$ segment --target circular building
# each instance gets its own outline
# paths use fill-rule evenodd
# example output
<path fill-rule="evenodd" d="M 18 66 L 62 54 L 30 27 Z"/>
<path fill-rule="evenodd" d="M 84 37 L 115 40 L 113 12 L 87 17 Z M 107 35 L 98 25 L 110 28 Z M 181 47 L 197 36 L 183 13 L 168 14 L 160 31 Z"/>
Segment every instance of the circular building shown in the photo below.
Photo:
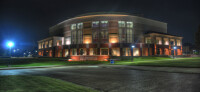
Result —
<path fill-rule="evenodd" d="M 167 23 L 136 16 L 124 14 L 113 14 L 104 13 L 102 14 L 91 14 L 83 15 L 68 19 L 50 28 L 49 31 L 51 37 L 38 41 L 39 47 L 39 55 L 43 56 L 58 57 L 65 57 L 75 61 L 82 60 L 106 60 L 110 58 L 121 57 L 121 58 L 129 56 L 140 56 L 163 55 L 172 55 L 172 47 L 176 45 L 177 49 L 174 54 L 179 55 L 183 54 L 182 53 L 181 45 L 182 37 L 167 34 Z"/>

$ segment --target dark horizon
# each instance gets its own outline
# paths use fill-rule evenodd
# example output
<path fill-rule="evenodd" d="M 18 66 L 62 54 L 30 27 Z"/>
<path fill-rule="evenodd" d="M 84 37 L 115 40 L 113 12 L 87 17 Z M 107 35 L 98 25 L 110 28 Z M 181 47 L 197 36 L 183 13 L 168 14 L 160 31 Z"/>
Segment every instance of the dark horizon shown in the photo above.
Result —
<path fill-rule="evenodd" d="M 94 12 L 122 12 L 132 14 L 138 14 L 143 16 L 143 17 L 168 23 L 168 33 L 173 35 L 182 36 L 183 38 L 183 43 L 188 43 L 186 42 L 194 43 L 194 35 L 197 30 L 200 23 L 200 12 L 199 14 L 200 8 L 199 3 L 200 1 L 196 0 L 192 0 L 170 1 L 165 0 L 163 1 L 157 0 L 153 0 L 149 1 L 143 0 L 138 1 L 134 0 L 130 0 L 101 1 L 93 1 L 87 0 L 81 1 L 75 0 L 71 1 L 61 0 L 56 0 L 44 1 L 34 0 L 30 1 L 22 0 L 14 1 L 16 0 L 1 0 L 0 5 L 0 22 L 1 42 L 8 40 L 13 40 L 19 47 L 24 48 L 32 48 L 33 46 L 37 46 L 37 41 L 49 36 L 49 27 L 50 27 L 69 18 L 71 18 L 82 14 Z"/>

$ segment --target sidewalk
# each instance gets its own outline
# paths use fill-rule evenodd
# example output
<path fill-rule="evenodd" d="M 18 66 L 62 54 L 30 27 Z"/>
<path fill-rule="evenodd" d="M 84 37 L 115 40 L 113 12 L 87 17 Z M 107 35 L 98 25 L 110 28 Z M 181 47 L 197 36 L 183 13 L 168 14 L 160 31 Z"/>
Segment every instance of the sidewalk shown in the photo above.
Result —
<path fill-rule="evenodd" d="M 0 70 L 6 70 L 19 69 L 27 69 L 40 68 L 46 68 L 57 67 L 61 67 L 65 65 L 50 65 L 48 66 L 37 66 L 23 67 L 12 67 L 0 68 Z"/>
<path fill-rule="evenodd" d="M 118 68 L 123 69 L 130 69 L 137 70 L 152 71 L 165 72 L 180 73 L 200 73 L 200 68 L 190 68 L 176 67 L 160 67 L 146 66 L 134 66 L 120 65 L 101 65 L 101 67 L 108 68 L 112 67 L 115 68 L 120 69 Z"/>

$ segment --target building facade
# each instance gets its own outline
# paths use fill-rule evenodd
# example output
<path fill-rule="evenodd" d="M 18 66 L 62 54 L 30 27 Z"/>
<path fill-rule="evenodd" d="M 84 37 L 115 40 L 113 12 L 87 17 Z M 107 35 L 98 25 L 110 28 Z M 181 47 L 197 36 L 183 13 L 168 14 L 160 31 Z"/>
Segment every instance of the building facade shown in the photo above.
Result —
<path fill-rule="evenodd" d="M 49 29 L 50 37 L 42 40 L 38 41 L 38 46 L 39 52 L 37 53 L 41 56 L 56 57 L 65 57 L 75 61 L 84 60 L 96 60 L 105 61 L 112 56 L 116 56 L 123 57 L 134 55 L 135 56 L 159 56 L 178 55 L 182 55 L 182 37 L 167 34 L 167 23 L 157 21 L 141 17 L 123 14 L 95 14 L 93 15 L 86 15 L 80 16 L 66 20 L 54 26 Z M 133 44 L 136 47 L 132 48 Z M 176 49 L 174 50 L 174 46 Z"/>

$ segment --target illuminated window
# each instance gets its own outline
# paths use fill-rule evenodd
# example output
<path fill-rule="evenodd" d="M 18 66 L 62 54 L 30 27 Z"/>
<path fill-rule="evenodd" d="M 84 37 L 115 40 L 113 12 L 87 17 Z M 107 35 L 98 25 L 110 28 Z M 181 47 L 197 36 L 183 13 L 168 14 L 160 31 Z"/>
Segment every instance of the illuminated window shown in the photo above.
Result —
<path fill-rule="evenodd" d="M 75 44 L 76 44 L 77 36 L 76 35 L 76 31 L 72 31 L 71 34 L 72 34 L 71 36 L 71 40 L 72 42 L 70 43 Z"/>
<path fill-rule="evenodd" d="M 72 55 L 77 55 L 77 49 L 72 49 Z"/>
<path fill-rule="evenodd" d="M 133 22 L 127 22 L 127 28 L 133 28 Z"/>
<path fill-rule="evenodd" d="M 48 41 L 46 41 L 45 44 L 45 48 L 48 48 Z"/>
<path fill-rule="evenodd" d="M 177 40 L 177 46 L 181 46 L 181 40 Z"/>
<path fill-rule="evenodd" d="M 162 38 L 160 37 L 156 37 L 156 44 L 158 44 L 162 45 Z"/>
<path fill-rule="evenodd" d="M 62 41 L 61 40 L 57 40 L 56 42 L 57 46 L 61 46 L 62 45 Z"/>
<path fill-rule="evenodd" d="M 64 44 L 69 45 L 71 44 L 71 41 L 69 37 L 65 39 L 66 43 Z"/>
<path fill-rule="evenodd" d="M 121 29 L 120 27 L 119 32 L 119 42 L 122 43 L 126 43 L 126 36 L 127 38 L 126 33 L 127 33 L 125 29 Z"/>
<path fill-rule="evenodd" d="M 71 30 L 76 30 L 76 24 L 71 24 Z"/>
<path fill-rule="evenodd" d="M 132 29 L 127 29 L 127 43 L 132 43 Z"/>
<path fill-rule="evenodd" d="M 145 40 L 146 45 L 147 44 L 151 44 L 151 37 L 146 37 Z"/>
<path fill-rule="evenodd" d="M 92 38 L 93 36 L 93 43 L 97 43 L 99 39 L 99 30 L 93 30 L 92 36 L 93 34 Z"/>
<path fill-rule="evenodd" d="M 69 53 L 68 49 L 65 49 L 65 56 L 66 58 L 69 54 Z"/>
<path fill-rule="evenodd" d="M 77 42 L 78 44 L 82 44 L 83 40 L 82 38 L 83 38 L 82 34 L 82 30 L 78 30 L 78 33 L 77 40 L 78 38 Z"/>
<path fill-rule="evenodd" d="M 108 21 L 101 21 L 101 27 L 107 27 L 108 25 Z"/>
<path fill-rule="evenodd" d="M 125 21 L 118 21 L 118 27 L 125 27 Z"/>
<path fill-rule="evenodd" d="M 39 50 L 40 48 L 41 50 L 42 45 L 40 42 L 38 45 Z"/>
<path fill-rule="evenodd" d="M 168 38 L 164 38 L 164 45 L 169 45 L 169 39 Z"/>
<path fill-rule="evenodd" d="M 77 29 L 82 29 L 83 27 L 83 23 L 78 23 L 77 25 Z"/>
<path fill-rule="evenodd" d="M 108 41 L 108 30 L 107 29 L 103 29 L 100 31 L 100 35 L 101 43 L 107 43 Z"/>
<path fill-rule="evenodd" d="M 112 56 L 120 56 L 120 48 L 112 48 Z"/>
<path fill-rule="evenodd" d="M 92 27 L 99 27 L 99 21 L 93 21 L 92 23 Z"/>
<path fill-rule="evenodd" d="M 108 55 L 108 48 L 101 48 L 101 55 Z"/>
<path fill-rule="evenodd" d="M 89 55 L 97 55 L 97 48 L 90 48 L 90 52 Z"/>
<path fill-rule="evenodd" d="M 170 39 L 170 45 L 175 45 L 175 39 Z"/>

